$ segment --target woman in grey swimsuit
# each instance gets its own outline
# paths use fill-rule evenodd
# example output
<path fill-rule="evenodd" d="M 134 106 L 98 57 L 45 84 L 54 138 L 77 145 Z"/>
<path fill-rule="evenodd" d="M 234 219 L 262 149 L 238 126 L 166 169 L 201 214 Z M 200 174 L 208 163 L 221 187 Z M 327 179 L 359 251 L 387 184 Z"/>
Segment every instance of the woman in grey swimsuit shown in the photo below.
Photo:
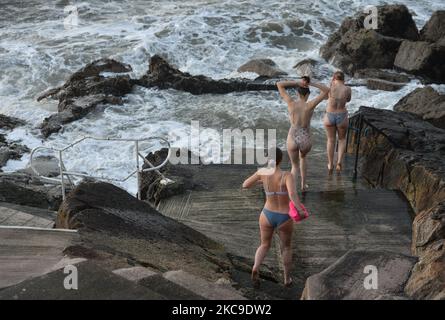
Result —
<path fill-rule="evenodd" d="M 281 81 L 276 84 L 281 96 L 288 106 L 289 117 L 291 125 L 288 135 L 287 142 L 287 147 L 292 166 L 292 174 L 296 182 L 297 180 L 298 167 L 300 168 L 301 184 L 301 190 L 305 191 L 308 187 L 306 183 L 306 156 L 311 149 L 312 145 L 310 134 L 310 124 L 314 109 L 320 102 L 326 98 L 329 92 L 328 87 L 318 83 L 310 83 L 309 77 L 303 77 L 302 82 L 292 81 Z M 312 100 L 308 101 L 310 93 L 309 86 L 317 87 L 321 92 L 317 97 Z M 297 87 L 298 96 L 297 100 L 292 99 L 286 91 L 286 87 Z"/>
<path fill-rule="evenodd" d="M 346 106 L 347 103 L 351 101 L 351 88 L 344 84 L 345 77 L 343 72 L 338 71 L 334 73 L 331 83 L 328 102 L 324 124 L 326 129 L 327 137 L 328 172 L 332 174 L 333 170 L 334 157 L 336 138 L 338 134 L 338 153 L 336 171 L 339 172 L 342 170 L 342 163 L 346 147 L 346 136 L 349 122 L 348 121 L 348 112 Z"/>
<path fill-rule="evenodd" d="M 260 169 L 253 175 L 244 181 L 243 188 L 250 188 L 258 184 L 263 184 L 266 197 L 266 202 L 260 216 L 259 221 L 261 237 L 261 243 L 256 252 L 254 265 L 252 269 L 252 280 L 256 286 L 259 285 L 259 269 L 271 245 L 274 232 L 277 229 L 280 239 L 284 270 L 284 282 L 285 286 L 291 285 L 292 281 L 290 274 L 292 263 L 292 252 L 291 243 L 293 228 L 293 221 L 288 214 L 289 210 L 289 201 L 292 201 L 297 208 L 301 209 L 301 204 L 297 194 L 294 180 L 291 174 L 280 169 L 280 165 L 282 160 L 282 151 L 276 147 L 275 158 L 275 165 L 270 169 Z"/>

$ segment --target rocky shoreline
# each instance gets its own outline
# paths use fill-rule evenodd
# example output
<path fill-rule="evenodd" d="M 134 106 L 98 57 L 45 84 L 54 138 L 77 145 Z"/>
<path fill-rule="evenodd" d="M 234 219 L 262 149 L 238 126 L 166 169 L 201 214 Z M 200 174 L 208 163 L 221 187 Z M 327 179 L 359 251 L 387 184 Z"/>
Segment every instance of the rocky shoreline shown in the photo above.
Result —
<path fill-rule="evenodd" d="M 107 183 L 97 182 L 82 182 L 62 201 L 61 186 L 48 184 L 28 170 L 11 173 L 0 173 L 0 201 L 58 212 L 55 224 L 56 229 L 76 230 L 75 243 L 70 238 L 63 250 L 56 254 L 80 262 L 79 267 L 105 287 L 108 280 L 130 298 L 190 298 L 275 299 L 281 294 L 272 280 L 268 284 L 277 294 L 254 290 L 246 285 L 252 261 L 229 254 L 222 245 L 183 223 L 162 215 L 155 208 L 163 199 L 193 190 L 205 190 L 208 186 L 194 180 L 195 171 L 170 165 L 162 170 L 175 182 L 166 186 L 161 184 L 159 176 L 153 173 L 142 175 L 142 202 L 123 190 Z M 445 97 L 428 86 L 413 91 L 394 105 L 394 111 L 362 107 L 350 123 L 352 127 L 361 128 L 360 135 L 351 131 L 348 148 L 349 153 L 360 155 L 359 172 L 372 186 L 401 191 L 411 205 L 415 213 L 412 229 L 411 255 L 387 251 L 351 250 L 324 271 L 309 276 L 301 299 L 445 299 Z M 383 90 L 398 90 L 416 76 L 426 83 L 445 83 L 443 11 L 437 11 L 419 33 L 408 9 L 402 5 L 379 6 L 379 29 L 366 31 L 363 27 L 364 14 L 358 14 L 345 20 L 320 51 L 321 56 L 357 78 L 366 79 L 368 88 Z M 151 57 L 149 71 L 140 79 L 130 79 L 131 66 L 108 58 L 94 61 L 72 75 L 63 86 L 46 91 L 37 100 L 53 97 L 59 100 L 57 113 L 43 120 L 40 129 L 45 138 L 61 130 L 65 124 L 82 118 L 101 104 L 120 104 L 135 85 L 180 90 L 196 94 L 267 90 L 277 90 L 264 79 L 286 75 L 269 60 L 257 60 L 241 66 L 239 71 L 255 72 L 261 77 L 256 80 L 215 80 L 202 75 L 189 75 L 172 66 L 159 55 Z M 39 297 L 47 285 L 60 280 L 60 270 L 44 273 L 0 291 L 0 299 Z M 377 292 L 362 291 L 363 264 L 383 265 L 383 273 L 394 277 L 383 278 L 385 287 Z M 30 150 L 18 142 L 8 141 L 0 133 L 0 169 L 9 159 L 17 159 Z M 10 130 L 25 123 L 15 118 L 0 116 L 0 129 Z M 52 159 L 41 159 L 42 169 L 52 176 L 58 176 L 58 168 L 48 164 Z M 296 65 L 298 72 L 309 73 L 317 61 L 306 60 Z M 165 155 L 166 149 L 147 156 L 152 163 L 159 163 Z M 53 290 L 54 297 L 73 298 L 69 293 Z M 91 297 L 95 298 L 95 283 L 89 283 Z M 42 240 L 53 239 L 54 235 L 41 233 Z M 268 269 L 264 277 L 276 280 Z M 200 283 L 201 293 L 190 283 Z M 116 298 L 112 292 L 107 292 L 109 298 Z M 26 288 L 31 296 L 25 296 Z"/>
<path fill-rule="evenodd" d="M 404 112 L 398 112 L 362 107 L 352 125 L 358 127 L 360 119 L 364 120 L 362 130 L 363 134 L 360 138 L 360 172 L 373 186 L 400 190 L 410 202 L 416 214 L 413 224 L 412 246 L 411 250 L 413 255 L 418 257 L 419 261 L 414 267 L 405 288 L 405 293 L 410 297 L 416 299 L 445 299 L 445 189 L 445 130 L 434 126 L 418 116 Z M 350 140 L 350 151 L 355 152 L 357 137 Z"/>

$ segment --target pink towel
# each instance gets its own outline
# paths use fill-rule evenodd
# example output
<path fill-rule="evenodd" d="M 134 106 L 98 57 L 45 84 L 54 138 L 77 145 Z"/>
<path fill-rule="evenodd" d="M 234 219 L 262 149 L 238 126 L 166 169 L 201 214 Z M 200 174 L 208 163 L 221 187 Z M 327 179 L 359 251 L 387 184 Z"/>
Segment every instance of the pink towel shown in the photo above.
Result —
<path fill-rule="evenodd" d="M 307 210 L 304 206 L 305 205 L 301 204 L 301 207 L 303 211 L 304 215 L 304 217 L 302 218 L 299 213 L 298 209 L 297 209 L 292 201 L 290 201 L 289 204 L 289 216 L 296 222 L 300 222 L 304 220 L 309 217 L 309 214 Z"/>

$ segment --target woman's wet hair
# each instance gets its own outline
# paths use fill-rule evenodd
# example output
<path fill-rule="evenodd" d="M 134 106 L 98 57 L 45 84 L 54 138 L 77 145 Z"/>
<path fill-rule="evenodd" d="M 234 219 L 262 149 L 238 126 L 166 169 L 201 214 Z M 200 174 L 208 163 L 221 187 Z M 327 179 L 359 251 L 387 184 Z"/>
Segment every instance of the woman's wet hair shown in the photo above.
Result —
<path fill-rule="evenodd" d="M 305 96 L 310 94 L 310 92 L 309 88 L 298 86 L 297 91 L 299 94 L 299 95 L 304 97 Z"/>
<path fill-rule="evenodd" d="M 283 157 L 283 153 L 281 149 L 277 147 L 275 149 L 275 157 L 273 157 L 273 150 L 269 150 L 269 160 L 275 160 L 276 165 L 279 165 L 282 161 Z"/>
<path fill-rule="evenodd" d="M 336 71 L 334 74 L 334 79 L 338 80 L 343 81 L 345 80 L 345 76 L 343 72 L 341 71 Z"/>

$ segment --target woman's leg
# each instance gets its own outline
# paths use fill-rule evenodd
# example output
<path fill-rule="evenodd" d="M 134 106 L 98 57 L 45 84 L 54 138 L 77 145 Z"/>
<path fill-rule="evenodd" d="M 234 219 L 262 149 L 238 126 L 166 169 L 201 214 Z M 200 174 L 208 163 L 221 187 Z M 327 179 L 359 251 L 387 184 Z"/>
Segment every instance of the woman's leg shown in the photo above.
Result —
<path fill-rule="evenodd" d="M 333 168 L 334 156 L 336 137 L 336 127 L 331 125 L 331 124 L 327 116 L 328 115 L 325 115 L 324 124 L 326 130 L 327 138 L 327 147 L 328 165 L 328 169 L 330 173 L 332 172 Z"/>
<path fill-rule="evenodd" d="M 293 222 L 291 219 L 279 226 L 279 234 L 281 245 L 281 250 L 283 259 L 284 273 L 284 285 L 290 285 L 292 280 L 290 273 L 292 265 L 292 251 L 291 242 L 293 230 Z"/>
<path fill-rule="evenodd" d="M 301 148 L 299 154 L 300 166 L 301 186 L 301 191 L 305 191 L 308 187 L 306 183 L 307 165 L 306 158 L 307 154 L 311 151 L 312 145 L 311 139 L 309 134 L 308 133 L 306 137 L 305 135 L 304 143 L 301 144 Z"/>
<path fill-rule="evenodd" d="M 299 150 L 296 144 L 295 145 L 294 136 L 293 138 L 294 132 L 292 128 L 291 128 L 288 135 L 287 140 L 287 147 L 288 153 L 291 163 L 292 166 L 291 173 L 294 179 L 295 183 L 298 181 L 297 178 L 299 167 Z"/>
<path fill-rule="evenodd" d="M 270 248 L 274 230 L 267 219 L 263 212 L 261 213 L 259 221 L 261 238 L 261 243 L 256 252 L 255 257 L 255 261 L 254 265 L 252 269 L 252 281 L 257 282 L 259 278 L 259 269 L 267 253 Z"/>
<path fill-rule="evenodd" d="M 346 116 L 344 121 L 337 127 L 338 133 L 338 148 L 337 167 L 337 171 L 341 171 L 342 167 L 343 158 L 346 150 L 346 138 L 349 122 L 348 117 Z"/>

